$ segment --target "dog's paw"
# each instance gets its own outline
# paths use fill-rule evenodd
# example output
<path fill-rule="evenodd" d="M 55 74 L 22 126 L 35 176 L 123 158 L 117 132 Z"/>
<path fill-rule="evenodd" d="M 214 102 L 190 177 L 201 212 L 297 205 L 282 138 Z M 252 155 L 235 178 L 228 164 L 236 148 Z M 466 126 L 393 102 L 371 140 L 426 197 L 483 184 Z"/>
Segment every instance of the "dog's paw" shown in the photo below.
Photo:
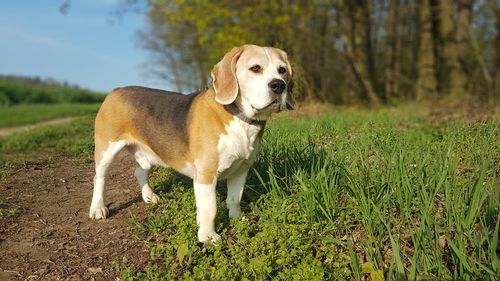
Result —
<path fill-rule="evenodd" d="M 95 206 L 97 207 L 91 206 L 89 213 L 89 218 L 94 219 L 104 219 L 109 215 L 109 211 L 107 207 L 103 206 Z"/>
<path fill-rule="evenodd" d="M 206 244 L 216 244 L 222 238 L 217 233 L 213 231 L 205 233 L 203 233 L 199 231 L 198 234 L 198 238 L 199 242 Z"/>
<path fill-rule="evenodd" d="M 149 188 L 150 189 L 144 189 L 142 193 L 142 197 L 145 203 L 151 203 L 155 204 L 159 202 L 160 200 L 159 196 L 157 195 Z"/>

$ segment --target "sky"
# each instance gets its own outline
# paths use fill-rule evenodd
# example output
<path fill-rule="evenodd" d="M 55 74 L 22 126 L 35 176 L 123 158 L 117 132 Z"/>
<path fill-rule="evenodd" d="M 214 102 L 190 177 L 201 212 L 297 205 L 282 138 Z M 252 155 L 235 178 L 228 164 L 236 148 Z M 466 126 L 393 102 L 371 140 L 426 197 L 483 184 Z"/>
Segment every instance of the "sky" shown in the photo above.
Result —
<path fill-rule="evenodd" d="M 119 7 L 119 0 L 72 0 L 66 14 L 62 13 L 59 8 L 66 0 L 2 0 L 0 4 L 0 74 L 11 75 L 38 76 L 44 78 L 53 78 L 61 82 L 65 81 L 92 90 L 106 92 L 116 87 L 130 85 L 138 85 L 168 89 L 168 84 L 148 78 L 143 64 L 148 61 L 148 52 L 138 46 L 137 30 L 144 30 L 147 25 L 145 16 L 130 12 L 118 17 L 115 13 Z"/>

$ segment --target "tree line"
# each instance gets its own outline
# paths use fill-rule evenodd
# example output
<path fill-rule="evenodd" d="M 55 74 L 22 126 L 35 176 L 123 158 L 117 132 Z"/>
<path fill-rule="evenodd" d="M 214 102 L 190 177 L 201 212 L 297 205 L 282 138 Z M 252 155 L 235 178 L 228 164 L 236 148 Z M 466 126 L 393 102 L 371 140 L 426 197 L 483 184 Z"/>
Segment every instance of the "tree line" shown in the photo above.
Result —
<path fill-rule="evenodd" d="M 95 92 L 81 88 L 76 85 L 72 85 L 66 82 L 59 82 L 50 78 L 31 77 L 8 75 L 0 75 L 0 106 L 9 106 L 21 104 L 31 104 L 76 103 L 99 103 L 103 101 L 105 96 L 104 94 Z"/>
<path fill-rule="evenodd" d="M 500 4 L 495 0 L 291 0 L 269 1 L 225 0 L 170 0 L 154 1 L 126 0 L 126 6 L 145 5 L 149 25 L 147 29 L 140 31 L 140 45 L 151 52 L 150 73 L 159 78 L 167 80 L 180 90 L 188 91 L 208 85 L 210 69 L 231 47 L 249 43 L 279 47 L 286 50 L 294 65 L 296 93 L 300 99 L 325 101 L 340 104 L 360 103 L 373 105 L 384 104 L 395 104 L 407 100 L 432 100 L 444 97 L 455 99 L 465 98 L 482 101 L 493 101 L 500 91 Z"/>

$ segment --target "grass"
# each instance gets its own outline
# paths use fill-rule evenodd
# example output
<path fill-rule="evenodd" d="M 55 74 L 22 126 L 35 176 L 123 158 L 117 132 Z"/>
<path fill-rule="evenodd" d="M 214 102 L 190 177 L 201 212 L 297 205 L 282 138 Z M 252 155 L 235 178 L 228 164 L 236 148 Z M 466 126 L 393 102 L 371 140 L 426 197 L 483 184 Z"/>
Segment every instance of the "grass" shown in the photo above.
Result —
<path fill-rule="evenodd" d="M 7 107 L 0 107 L 0 128 L 12 127 L 35 123 L 48 120 L 67 117 L 87 115 L 96 113 L 99 107 L 99 104 L 24 104 Z"/>
<path fill-rule="evenodd" d="M 244 217 L 229 221 L 224 203 L 225 193 L 224 183 L 219 184 L 216 228 L 223 241 L 215 246 L 200 246 L 196 240 L 195 203 L 190 180 L 167 169 L 155 169 L 150 180 L 163 199 L 158 205 L 148 207 L 149 215 L 143 221 L 131 214 L 133 229 L 139 243 L 147 243 L 151 259 L 145 268 L 129 268 L 126 257 L 116 257 L 113 265 L 120 269 L 123 280 L 207 279 L 212 280 L 350 280 L 368 276 L 373 280 L 499 280 L 500 272 L 498 237 L 499 228 L 500 168 L 500 120 L 468 125 L 456 121 L 432 126 L 425 118 L 401 110 L 360 111 L 346 110 L 305 119 L 278 118 L 267 129 L 259 159 L 248 179 L 243 201 Z M 92 152 L 92 118 L 86 118 L 63 126 L 43 128 L 0 139 L 0 153 L 38 152 L 79 154 Z"/>
<path fill-rule="evenodd" d="M 56 126 L 43 126 L 32 129 L 26 132 L 16 133 L 8 136 L 0 137 L 0 161 L 3 155 L 15 154 L 17 159 L 21 159 L 18 154 L 25 154 L 29 155 L 36 154 L 43 154 L 47 155 L 61 153 L 71 155 L 79 155 L 90 156 L 93 152 L 93 116 L 86 116 L 62 125 Z"/>

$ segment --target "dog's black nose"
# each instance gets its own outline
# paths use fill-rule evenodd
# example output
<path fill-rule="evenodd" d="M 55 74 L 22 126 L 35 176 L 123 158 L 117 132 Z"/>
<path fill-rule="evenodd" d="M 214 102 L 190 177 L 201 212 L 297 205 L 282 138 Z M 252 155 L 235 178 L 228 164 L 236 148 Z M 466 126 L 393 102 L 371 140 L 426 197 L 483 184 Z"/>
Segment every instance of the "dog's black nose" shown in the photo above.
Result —
<path fill-rule="evenodd" d="M 276 94 L 282 94 L 286 87 L 286 85 L 284 81 L 280 79 L 273 79 L 268 85 L 271 90 Z"/>

